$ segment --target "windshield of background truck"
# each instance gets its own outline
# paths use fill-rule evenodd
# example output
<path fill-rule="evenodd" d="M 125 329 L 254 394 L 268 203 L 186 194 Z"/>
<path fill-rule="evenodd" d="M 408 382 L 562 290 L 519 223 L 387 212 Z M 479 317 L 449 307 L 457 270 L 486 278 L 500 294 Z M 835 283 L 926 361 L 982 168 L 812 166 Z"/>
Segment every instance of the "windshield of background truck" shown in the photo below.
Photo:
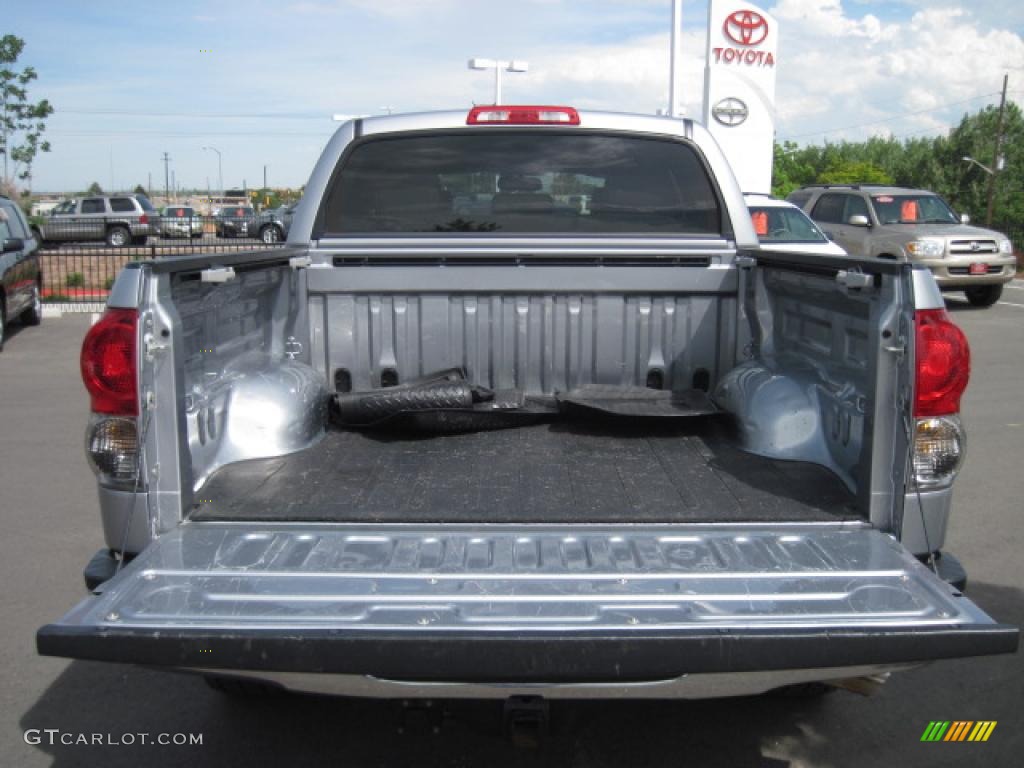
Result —
<path fill-rule="evenodd" d="M 959 223 L 959 219 L 943 200 L 935 195 L 920 194 L 916 195 L 882 195 L 872 195 L 871 200 L 877 218 L 881 225 L 902 223 L 906 224 L 939 223 Z"/>
<path fill-rule="evenodd" d="M 827 238 L 807 216 L 797 209 L 771 206 L 751 206 L 749 208 L 759 241 L 764 242 L 793 243 L 827 243 Z"/>
<path fill-rule="evenodd" d="M 653 138 L 544 131 L 504 131 L 489 129 L 485 132 L 370 138 L 355 146 L 345 158 L 321 213 L 324 235 L 411 233 L 513 234 L 518 233 L 622 233 L 721 234 L 723 218 L 713 186 L 694 148 L 683 142 Z"/>

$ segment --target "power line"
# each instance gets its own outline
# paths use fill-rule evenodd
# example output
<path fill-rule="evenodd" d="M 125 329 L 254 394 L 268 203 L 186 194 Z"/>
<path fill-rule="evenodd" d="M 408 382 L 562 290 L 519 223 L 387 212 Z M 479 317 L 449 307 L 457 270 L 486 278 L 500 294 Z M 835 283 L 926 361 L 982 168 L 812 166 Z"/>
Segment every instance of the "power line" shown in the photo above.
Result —
<path fill-rule="evenodd" d="M 91 136 L 100 137 L 131 136 L 135 135 L 157 137 L 187 137 L 220 136 L 302 136 L 329 137 L 336 129 L 332 126 L 324 132 L 280 131 L 158 131 L 121 129 L 103 130 L 48 130 L 46 135 L 87 137 Z"/>
<path fill-rule="evenodd" d="M 930 108 L 900 114 L 867 122 L 842 127 L 819 130 L 802 134 L 780 137 L 783 141 L 828 134 L 872 126 L 940 110 L 972 102 L 982 98 L 986 98 L 998 95 L 998 91 L 974 96 L 960 101 L 947 103 Z"/>
<path fill-rule="evenodd" d="M 204 119 L 278 119 L 301 120 L 317 120 L 326 121 L 330 119 L 329 114 L 325 113 L 212 113 L 178 112 L 135 111 L 125 110 L 107 110 L 103 109 L 91 110 L 57 109 L 53 114 L 111 116 L 148 117 L 178 117 Z"/>

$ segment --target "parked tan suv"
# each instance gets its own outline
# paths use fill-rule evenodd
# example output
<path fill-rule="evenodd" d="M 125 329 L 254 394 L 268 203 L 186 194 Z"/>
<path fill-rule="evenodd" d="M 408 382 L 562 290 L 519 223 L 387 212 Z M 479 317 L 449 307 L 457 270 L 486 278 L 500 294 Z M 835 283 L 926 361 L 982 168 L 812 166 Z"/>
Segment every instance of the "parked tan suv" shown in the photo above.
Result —
<path fill-rule="evenodd" d="M 942 198 L 930 191 L 875 185 L 811 185 L 794 191 L 787 199 L 805 210 L 830 238 L 852 255 L 893 259 L 905 259 L 928 266 L 943 291 L 963 290 L 972 305 L 991 306 L 1000 298 L 1004 284 L 1013 279 L 1016 263 L 1010 239 L 998 232 L 968 225 L 968 216 L 958 216 Z"/>

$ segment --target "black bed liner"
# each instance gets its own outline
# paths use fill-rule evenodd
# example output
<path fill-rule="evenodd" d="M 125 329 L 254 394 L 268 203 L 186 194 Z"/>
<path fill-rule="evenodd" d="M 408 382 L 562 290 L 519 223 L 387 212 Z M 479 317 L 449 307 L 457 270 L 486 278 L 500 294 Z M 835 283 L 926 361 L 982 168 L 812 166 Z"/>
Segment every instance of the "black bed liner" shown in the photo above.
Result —
<path fill-rule="evenodd" d="M 283 457 L 245 461 L 220 469 L 197 494 L 192 520 L 230 520 L 368 522 L 606 523 L 611 522 L 805 522 L 859 519 L 855 497 L 833 473 L 816 465 L 765 459 L 738 450 L 722 426 L 709 420 L 696 420 L 681 428 L 658 426 L 581 426 L 563 422 L 492 431 L 415 437 L 331 429 L 320 443 L 306 450 Z"/>

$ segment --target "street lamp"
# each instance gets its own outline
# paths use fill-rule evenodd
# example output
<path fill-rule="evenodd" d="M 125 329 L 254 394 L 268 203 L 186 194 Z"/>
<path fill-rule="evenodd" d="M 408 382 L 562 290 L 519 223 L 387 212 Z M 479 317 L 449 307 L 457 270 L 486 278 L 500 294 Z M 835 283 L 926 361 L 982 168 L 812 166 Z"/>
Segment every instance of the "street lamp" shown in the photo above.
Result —
<path fill-rule="evenodd" d="M 529 63 L 525 61 L 517 60 L 506 61 L 483 58 L 473 58 L 468 61 L 468 68 L 475 70 L 483 70 L 494 69 L 495 73 L 495 86 L 494 105 L 501 104 L 501 93 L 502 71 L 521 73 L 527 72 L 529 68 Z"/>
<path fill-rule="evenodd" d="M 972 164 L 977 166 L 989 175 L 989 180 L 987 194 L 986 219 L 986 226 L 990 227 L 992 223 L 993 209 L 995 195 L 996 181 L 997 174 L 1003 170 L 1005 166 L 1005 157 L 1001 154 L 996 157 L 995 168 L 994 170 L 969 156 L 962 156 L 962 161 Z"/>
<path fill-rule="evenodd" d="M 976 165 L 988 174 L 993 176 L 1004 169 L 1005 165 L 1005 159 L 1001 154 L 997 160 L 996 170 L 994 170 L 983 164 L 970 156 L 964 156 L 960 159 L 965 162 Z"/>
<path fill-rule="evenodd" d="M 216 152 L 218 159 L 218 178 L 220 190 L 220 197 L 222 201 L 224 197 L 224 191 L 222 171 L 222 156 L 220 150 L 212 146 L 203 146 L 201 150 L 210 150 Z"/>

